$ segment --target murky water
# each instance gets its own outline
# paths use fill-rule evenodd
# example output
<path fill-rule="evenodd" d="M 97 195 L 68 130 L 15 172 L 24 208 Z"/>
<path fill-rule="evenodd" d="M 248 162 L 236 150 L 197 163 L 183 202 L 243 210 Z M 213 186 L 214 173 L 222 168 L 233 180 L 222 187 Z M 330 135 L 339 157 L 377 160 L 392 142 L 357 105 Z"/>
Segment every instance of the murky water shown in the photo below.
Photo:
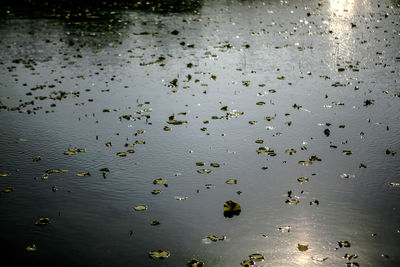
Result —
<path fill-rule="evenodd" d="M 0 39 L 0 160 L 0 213 L 2 253 L 16 262 L 63 266 L 183 266 L 194 256 L 208 266 L 238 266 L 253 253 L 261 253 L 265 259 L 258 266 L 400 266 L 400 226 L 400 174 L 400 91 L 399 86 L 400 56 L 400 7 L 398 1 L 352 0 L 311 1 L 206 1 L 174 5 L 157 4 L 145 6 L 48 9 L 32 8 L 32 12 L 10 5 L 1 8 Z M 232 218 L 224 217 L 223 206 L 228 199 L 241 204 L 241 214 Z M 148 251 L 165 250 L 170 252 L 169 259 L 150 259 Z M 39 218 L 50 218 L 47 226 L 34 225 Z M 166 179 L 166 185 L 152 184 L 156 178 Z M 134 211 L 136 205 L 147 205 L 146 211 Z M 297 243 L 308 244 L 308 250 L 300 251 Z M 350 241 L 350 247 L 340 246 L 338 241 Z M 210 241 L 209 234 L 226 240 Z M 36 245 L 37 251 L 27 251 L 26 246 Z M 226 184 L 227 179 L 237 179 L 237 184 Z M 84 148 L 86 152 L 73 152 L 72 148 Z M 210 169 L 211 173 L 197 173 L 201 169 Z M 89 172 L 90 176 L 76 176 L 81 172 Z M 158 220 L 160 225 L 151 225 L 152 220 Z M 123 158 L 117 152 L 127 152 Z M 292 155 L 284 152 L 293 148 Z"/>

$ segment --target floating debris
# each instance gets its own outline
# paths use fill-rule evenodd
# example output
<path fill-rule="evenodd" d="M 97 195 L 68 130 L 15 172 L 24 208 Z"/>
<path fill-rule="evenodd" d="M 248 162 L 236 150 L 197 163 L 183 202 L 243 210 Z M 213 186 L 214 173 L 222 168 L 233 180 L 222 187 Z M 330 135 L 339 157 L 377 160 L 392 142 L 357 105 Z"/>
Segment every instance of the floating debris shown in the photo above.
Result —
<path fill-rule="evenodd" d="M 10 175 L 11 174 L 7 171 L 2 171 L 4 172 L 0 172 L 0 177 L 5 177 Z"/>
<path fill-rule="evenodd" d="M 163 191 L 159 190 L 152 190 L 151 193 L 155 195 L 160 193 Z"/>
<path fill-rule="evenodd" d="M 259 253 L 254 253 L 250 255 L 249 256 L 250 260 L 252 260 L 256 262 L 260 262 L 265 260 L 263 259 L 265 259 L 263 255 Z"/>
<path fill-rule="evenodd" d="M 239 215 L 241 212 L 241 207 L 239 203 L 236 203 L 231 200 L 230 200 L 224 203 L 224 216 L 230 218 L 231 218 L 235 215 Z"/>
<path fill-rule="evenodd" d="M 117 152 L 116 155 L 122 157 L 126 157 L 127 155 L 127 153 L 125 152 Z"/>
<path fill-rule="evenodd" d="M 264 105 L 266 104 L 266 103 L 262 101 L 260 101 L 255 104 L 257 105 L 261 105 L 259 106 Z"/>
<path fill-rule="evenodd" d="M 386 149 L 386 155 L 390 155 L 394 156 L 397 152 L 394 151 L 389 149 Z"/>
<path fill-rule="evenodd" d="M 290 232 L 291 230 L 291 226 L 281 226 L 283 227 L 278 227 L 278 231 L 283 232 Z"/>
<path fill-rule="evenodd" d="M 160 225 L 160 221 L 156 220 L 152 220 L 150 224 L 153 226 Z"/>
<path fill-rule="evenodd" d="M 342 257 L 348 260 L 350 260 L 358 258 L 358 255 L 356 254 L 351 254 L 347 253 Z"/>
<path fill-rule="evenodd" d="M 170 256 L 170 252 L 162 250 L 158 250 L 156 251 L 151 251 L 148 253 L 149 257 L 154 258 L 161 259 L 165 259 L 169 257 Z"/>
<path fill-rule="evenodd" d="M 318 262 L 322 262 L 327 260 L 328 258 L 328 257 L 320 255 L 314 255 L 310 257 L 312 258 L 311 259 Z"/>
<path fill-rule="evenodd" d="M 3 192 L 6 193 L 10 193 L 14 191 L 13 187 L 7 187 L 3 189 Z"/>
<path fill-rule="evenodd" d="M 300 201 L 297 199 L 288 199 L 284 202 L 291 205 L 295 204 L 296 206 Z"/>
<path fill-rule="evenodd" d="M 203 166 L 206 164 L 203 162 L 196 162 L 196 166 Z"/>
<path fill-rule="evenodd" d="M 213 168 L 217 168 L 221 166 L 220 165 L 219 163 L 210 163 L 210 166 L 215 167 Z"/>
<path fill-rule="evenodd" d="M 170 124 L 175 125 L 179 125 L 187 123 L 187 121 L 185 120 L 178 120 L 172 119 L 174 120 L 168 120 L 167 123 Z"/>
<path fill-rule="evenodd" d="M 243 260 L 240 264 L 241 266 L 248 267 L 256 265 L 254 264 L 256 263 L 252 260 L 248 259 L 249 260 Z"/>
<path fill-rule="evenodd" d="M 340 175 L 341 178 L 350 179 L 351 178 L 355 178 L 355 175 L 351 174 L 344 173 Z"/>
<path fill-rule="evenodd" d="M 400 187 L 400 183 L 391 182 L 390 185 L 390 186 L 395 187 Z"/>
<path fill-rule="evenodd" d="M 175 196 L 175 198 L 174 196 L 175 200 L 186 200 L 189 198 L 186 196 L 182 196 L 184 197 L 180 196 Z"/>
<path fill-rule="evenodd" d="M 37 162 L 41 160 L 41 157 L 40 156 L 36 156 L 34 157 L 33 158 L 33 162 Z"/>

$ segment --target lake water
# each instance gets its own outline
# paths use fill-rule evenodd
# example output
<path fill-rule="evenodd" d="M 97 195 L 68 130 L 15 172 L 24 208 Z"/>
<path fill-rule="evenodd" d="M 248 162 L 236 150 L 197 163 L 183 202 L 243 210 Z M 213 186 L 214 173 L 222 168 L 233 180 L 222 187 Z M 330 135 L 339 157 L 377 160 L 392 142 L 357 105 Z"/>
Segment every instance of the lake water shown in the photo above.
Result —
<path fill-rule="evenodd" d="M 400 266 L 400 75 L 400 2 L 387 0 L 273 1 L 206 0 L 183 3 L 165 2 L 110 6 L 20 7 L 12 3 L 2 4 L 0 30 L 0 215 L 2 261 L 9 260 L 31 265 L 84 266 L 184 266 L 192 256 L 208 266 L 238 266 L 253 253 L 262 253 L 265 261 L 255 262 L 256 266 Z M 241 213 L 231 218 L 224 216 L 224 203 L 229 200 L 240 203 Z M 165 249 L 171 255 L 166 259 L 151 259 L 148 252 Z M 51 222 L 43 227 L 34 223 L 41 218 L 49 218 Z M 158 177 L 166 180 L 165 185 L 152 183 Z M 135 211 L 136 205 L 145 205 L 147 210 Z M 210 241 L 210 234 L 226 240 Z M 227 179 L 237 179 L 237 184 L 226 184 Z M 309 245 L 307 251 L 301 251 L 299 244 Z M 153 220 L 159 221 L 160 225 L 150 225 Z M 152 194 L 152 190 L 161 190 L 160 194 Z"/>

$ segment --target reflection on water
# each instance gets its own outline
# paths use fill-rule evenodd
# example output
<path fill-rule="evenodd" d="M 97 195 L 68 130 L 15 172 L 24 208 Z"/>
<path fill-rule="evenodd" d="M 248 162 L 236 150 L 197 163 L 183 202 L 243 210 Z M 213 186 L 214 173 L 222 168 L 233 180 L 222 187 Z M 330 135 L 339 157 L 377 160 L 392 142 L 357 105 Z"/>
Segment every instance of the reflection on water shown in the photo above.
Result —
<path fill-rule="evenodd" d="M 398 253 L 399 190 L 391 184 L 399 184 L 400 114 L 398 83 L 399 64 L 397 27 L 399 8 L 384 3 L 376 11 L 377 1 L 295 1 L 223 1 L 166 2 L 178 8 L 159 10 L 150 7 L 166 7 L 162 2 L 142 2 L 147 8 L 115 6 L 110 2 L 89 8 L 35 10 L 33 16 L 10 3 L 0 26 L 0 183 L 0 225 L 3 229 L 1 250 L 17 262 L 46 265 L 57 263 L 66 266 L 182 266 L 193 257 L 205 262 L 205 266 L 238 266 L 253 253 L 261 253 L 266 259 L 259 266 L 379 266 L 397 266 L 400 260 Z M 241 205 L 241 213 L 231 218 L 224 217 L 224 203 L 230 200 Z M 148 251 L 169 250 L 170 258 L 162 260 L 149 259 Z M 49 218 L 51 223 L 42 227 L 34 224 L 40 218 Z M 210 234 L 222 238 L 215 241 L 203 242 Z M 350 242 L 351 247 L 338 247 L 338 240 Z M 299 251 L 298 243 L 308 245 L 309 250 Z M 38 251 L 25 251 L 33 243 Z M 358 254 L 357 258 L 343 258 L 347 254 Z M 134 210 L 139 205 L 147 206 L 147 210 Z"/>

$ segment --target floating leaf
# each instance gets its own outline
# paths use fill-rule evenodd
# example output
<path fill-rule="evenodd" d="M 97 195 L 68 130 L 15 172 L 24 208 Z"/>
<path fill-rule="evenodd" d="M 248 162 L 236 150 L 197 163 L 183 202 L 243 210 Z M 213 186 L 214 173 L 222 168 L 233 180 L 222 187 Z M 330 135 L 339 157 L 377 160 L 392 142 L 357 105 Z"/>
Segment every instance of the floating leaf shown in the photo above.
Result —
<path fill-rule="evenodd" d="M 358 255 L 356 254 L 351 254 L 347 253 L 342 257 L 348 260 L 350 260 L 358 258 Z"/>
<path fill-rule="evenodd" d="M 112 142 L 110 141 L 106 143 L 105 142 L 106 147 L 111 147 L 112 146 Z"/>
<path fill-rule="evenodd" d="M 165 131 L 169 131 L 172 129 L 170 127 L 166 126 L 164 126 L 163 130 Z"/>
<path fill-rule="evenodd" d="M 308 244 L 306 244 L 298 243 L 298 250 L 303 252 L 308 250 Z"/>
<path fill-rule="evenodd" d="M 161 250 L 156 250 L 158 251 L 151 251 L 147 254 L 149 254 L 149 257 L 153 258 L 164 259 L 168 258 L 170 256 L 170 252 Z"/>
<path fill-rule="evenodd" d="M 110 172 L 110 169 L 106 167 L 105 168 L 101 168 L 100 171 L 105 172 Z"/>
<path fill-rule="evenodd" d="M 143 211 L 147 210 L 148 207 L 145 205 L 138 205 L 133 208 L 137 211 Z"/>
<path fill-rule="evenodd" d="M 255 141 L 255 143 L 262 144 L 264 141 L 265 140 L 259 139 Z"/>
<path fill-rule="evenodd" d="M 310 157 L 309 160 L 312 161 L 321 161 L 321 160 L 318 156 L 314 155 Z"/>
<path fill-rule="evenodd" d="M 239 215 L 241 211 L 241 207 L 239 203 L 236 203 L 231 200 L 230 200 L 224 203 L 224 216 L 227 217 L 231 218 L 235 215 Z"/>
<path fill-rule="evenodd" d="M 220 110 L 223 111 L 227 111 L 228 107 L 229 106 L 224 105 L 226 106 L 221 107 Z"/>
<path fill-rule="evenodd" d="M 285 152 L 287 154 L 292 155 L 296 153 L 296 150 L 294 149 L 286 149 Z"/>
<path fill-rule="evenodd" d="M 295 204 L 296 206 L 299 202 L 299 200 L 297 199 L 288 199 L 284 202 L 291 205 Z"/>
<path fill-rule="evenodd" d="M 191 258 L 186 264 L 186 266 L 191 267 L 202 267 L 204 263 L 200 261 L 195 258 Z"/>
<path fill-rule="evenodd" d="M 199 172 L 197 173 L 203 174 L 207 173 L 208 174 L 212 172 L 212 170 L 208 169 L 200 169 L 196 171 Z"/>
<path fill-rule="evenodd" d="M 325 129 L 324 132 L 324 134 L 328 137 L 330 134 L 330 130 L 329 129 Z"/>
<path fill-rule="evenodd" d="M 44 226 L 48 225 L 50 223 L 50 219 L 48 218 L 42 218 L 38 219 L 35 223 L 35 225 Z"/>
<path fill-rule="evenodd" d="M 250 260 L 252 260 L 256 262 L 260 262 L 265 260 L 263 259 L 265 259 L 263 255 L 259 253 L 254 253 L 250 255 L 249 256 Z"/>
<path fill-rule="evenodd" d="M 278 227 L 278 230 L 281 232 L 290 232 L 291 230 L 291 226 L 281 226 L 283 227 Z"/>
<path fill-rule="evenodd" d="M 350 247 L 351 245 L 349 241 L 345 240 L 343 241 L 338 241 L 338 244 L 340 248 L 345 247 Z"/>
<path fill-rule="evenodd" d="M 310 161 L 306 161 L 302 160 L 297 163 L 304 166 L 308 166 L 312 165 L 312 162 Z"/>
<path fill-rule="evenodd" d="M 11 174 L 7 171 L 2 171 L 4 172 L 0 172 L 0 177 L 5 177 L 10 175 Z"/>
<path fill-rule="evenodd" d="M 135 153 L 135 150 L 131 149 L 126 151 L 129 153 Z"/>
<path fill-rule="evenodd" d="M 392 182 L 391 181 L 390 186 L 395 187 L 400 187 L 400 183 L 396 183 Z"/>
<path fill-rule="evenodd" d="M 297 181 L 301 183 L 304 183 L 309 181 L 309 178 L 305 177 L 301 177 L 297 178 Z"/>
<path fill-rule="evenodd" d="M 274 117 L 268 116 L 263 118 L 266 120 L 269 121 L 276 119 Z"/>
<path fill-rule="evenodd" d="M 376 100 L 371 99 L 367 99 L 369 100 L 366 100 L 362 103 L 364 103 L 364 106 L 368 106 L 374 104 L 374 101 Z"/>
<path fill-rule="evenodd" d="M 386 149 L 386 155 L 390 155 L 394 156 L 397 152 L 394 151 L 389 149 Z"/>
<path fill-rule="evenodd" d="M 255 264 L 255 262 L 254 261 L 249 259 L 250 260 L 244 260 L 239 264 L 242 266 L 247 267 L 254 266 Z"/>
<path fill-rule="evenodd" d="M 167 123 L 169 124 L 176 125 L 180 125 L 188 122 L 185 120 L 178 120 L 172 119 L 174 120 L 168 120 Z"/>
<path fill-rule="evenodd" d="M 343 154 L 346 155 L 350 155 L 353 153 L 349 150 L 343 150 Z"/>
<path fill-rule="evenodd" d="M 81 177 L 86 176 L 90 176 L 90 173 L 88 172 L 80 172 L 75 175 Z"/>
<path fill-rule="evenodd" d="M 161 190 L 152 190 L 151 193 L 154 194 L 158 194 L 162 192 Z"/>
<path fill-rule="evenodd" d="M 41 160 L 41 157 L 40 156 L 36 156 L 34 157 L 33 158 L 33 162 L 37 162 Z"/>
<path fill-rule="evenodd" d="M 29 245 L 25 248 L 26 250 L 27 251 L 32 252 L 37 251 L 38 248 L 37 247 L 35 244 L 31 244 Z"/>
<path fill-rule="evenodd" d="M 210 166 L 217 168 L 221 166 L 220 165 L 219 163 L 210 163 Z"/>
<path fill-rule="evenodd" d="M 265 102 L 261 101 L 260 101 L 255 104 L 257 105 L 262 105 L 267 104 Z"/>
<path fill-rule="evenodd" d="M 208 189 L 210 189 L 214 187 L 212 184 L 207 184 L 204 186 Z"/>
<path fill-rule="evenodd" d="M 315 255 L 311 256 L 311 258 L 312 260 L 320 262 L 325 261 L 329 258 L 324 256 L 318 255 Z"/>
<path fill-rule="evenodd" d="M 166 184 L 164 183 L 168 180 L 162 178 L 158 178 L 154 180 L 153 183 L 154 184 Z"/>
<path fill-rule="evenodd" d="M 196 166 L 203 166 L 206 164 L 203 162 L 196 162 Z"/>
<path fill-rule="evenodd" d="M 152 220 L 150 224 L 153 226 L 160 225 L 160 221 L 156 220 Z"/>
<path fill-rule="evenodd" d="M 229 179 L 224 183 L 229 184 L 237 184 L 237 179 Z"/>
<path fill-rule="evenodd" d="M 10 193 L 14 191 L 13 187 L 7 187 L 3 189 L 3 192 L 6 193 Z"/>
<path fill-rule="evenodd" d="M 121 157 L 126 157 L 127 155 L 127 153 L 125 152 L 119 152 L 115 154 Z"/>
<path fill-rule="evenodd" d="M 355 175 L 351 174 L 348 174 L 344 173 L 339 176 L 342 178 L 346 178 L 347 179 L 351 178 L 355 178 Z"/>
<path fill-rule="evenodd" d="M 175 199 L 178 200 L 186 200 L 189 198 L 186 196 L 182 196 L 184 197 L 180 196 L 175 196 Z"/>
<path fill-rule="evenodd" d="M 257 124 L 257 121 L 249 121 L 249 124 L 253 125 Z"/>

